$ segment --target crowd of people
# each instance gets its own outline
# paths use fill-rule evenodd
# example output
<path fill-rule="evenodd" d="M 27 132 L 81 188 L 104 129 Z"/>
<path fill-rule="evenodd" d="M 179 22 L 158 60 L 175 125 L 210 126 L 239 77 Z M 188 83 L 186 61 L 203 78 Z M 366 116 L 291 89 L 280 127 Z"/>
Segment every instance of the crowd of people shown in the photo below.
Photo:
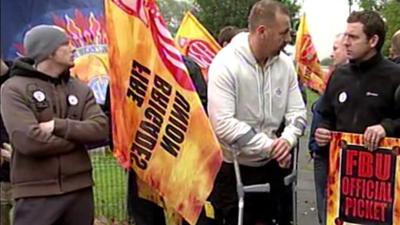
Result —
<path fill-rule="evenodd" d="M 294 165 L 293 154 L 307 126 L 307 110 L 292 58 L 284 53 L 285 46 L 292 41 L 290 13 L 286 6 L 275 0 L 260 0 L 252 6 L 248 19 L 248 28 L 242 29 L 232 26 L 222 28 L 217 40 L 222 47 L 210 65 L 207 84 L 195 62 L 189 58 L 184 59 L 222 149 L 224 160 L 216 178 L 209 200 L 215 211 L 215 217 L 211 219 L 202 214 L 197 224 L 238 225 L 238 199 L 233 154 L 237 154 L 243 185 L 268 183 L 272 186 L 270 192 L 245 194 L 244 225 L 290 225 L 293 221 L 291 209 L 293 202 L 290 187 L 284 185 L 283 178 L 290 173 Z M 1 60 L 1 171 L 1 225 L 11 224 L 7 214 L 13 205 L 12 220 L 15 225 L 33 224 L 38 225 L 93 225 L 94 214 L 92 166 L 85 146 L 104 141 L 110 137 L 108 107 L 104 112 L 96 102 L 89 87 L 69 74 L 69 69 L 74 66 L 73 49 L 69 44 L 69 37 L 61 28 L 51 25 L 39 25 L 30 29 L 24 36 L 24 46 L 27 56 L 11 62 Z M 332 64 L 325 93 L 313 104 L 309 146 L 310 154 L 314 161 L 315 184 L 319 224 L 326 225 L 326 189 L 329 161 L 329 146 L 333 131 L 347 132 L 363 134 L 365 147 L 372 151 L 378 148 L 380 141 L 386 137 L 400 138 L 400 65 L 400 30 L 392 36 L 389 58 L 385 58 L 381 52 L 386 37 L 385 22 L 376 11 L 360 11 L 351 13 L 347 20 L 346 30 L 336 36 L 332 51 Z M 161 207 L 130 192 L 128 196 L 128 211 L 136 224 L 157 225 L 165 224 Z M 136 183 L 135 172 L 129 171 L 129 190 L 133 190 Z"/>

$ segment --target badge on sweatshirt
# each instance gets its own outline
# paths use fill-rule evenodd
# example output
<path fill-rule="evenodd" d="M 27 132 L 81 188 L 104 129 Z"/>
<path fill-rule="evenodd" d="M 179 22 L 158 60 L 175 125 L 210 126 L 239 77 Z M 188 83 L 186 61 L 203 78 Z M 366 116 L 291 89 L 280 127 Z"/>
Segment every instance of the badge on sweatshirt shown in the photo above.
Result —
<path fill-rule="evenodd" d="M 37 90 L 38 91 L 34 91 L 33 94 L 34 99 L 38 102 L 42 102 L 46 99 L 45 95 L 43 91 Z"/>
<path fill-rule="evenodd" d="M 345 92 L 341 92 L 339 95 L 338 99 L 340 103 L 344 103 L 347 99 L 347 93 Z"/>
<path fill-rule="evenodd" d="M 77 105 L 79 101 L 78 102 L 78 98 L 74 95 L 69 95 L 68 98 L 68 103 L 73 106 Z"/>
<path fill-rule="evenodd" d="M 278 87 L 275 91 L 275 93 L 277 96 L 281 96 L 282 92 L 283 91 L 279 88 Z"/>

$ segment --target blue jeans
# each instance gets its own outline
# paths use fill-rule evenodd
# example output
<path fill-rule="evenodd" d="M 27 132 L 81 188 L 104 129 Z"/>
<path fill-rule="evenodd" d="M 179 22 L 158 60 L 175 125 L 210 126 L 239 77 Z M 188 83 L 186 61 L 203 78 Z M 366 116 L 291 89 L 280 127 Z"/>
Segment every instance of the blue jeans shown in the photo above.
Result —
<path fill-rule="evenodd" d="M 318 218 L 321 225 L 326 225 L 326 213 L 327 197 L 326 199 L 327 192 L 327 188 L 328 166 L 328 156 L 316 154 L 314 154 L 314 177 L 316 194 L 316 198 L 318 214 Z"/>

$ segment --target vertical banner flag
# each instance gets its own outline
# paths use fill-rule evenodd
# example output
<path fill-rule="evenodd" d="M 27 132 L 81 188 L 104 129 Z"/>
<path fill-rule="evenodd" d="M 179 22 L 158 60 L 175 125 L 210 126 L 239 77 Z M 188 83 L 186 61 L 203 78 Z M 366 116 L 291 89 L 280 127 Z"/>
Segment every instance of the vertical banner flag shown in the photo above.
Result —
<path fill-rule="evenodd" d="M 107 40 L 104 22 L 104 4 L 103 0 L 36 0 L 19 0 L 17 1 L 1 1 L 1 44 L 2 56 L 7 59 L 13 59 L 24 54 L 23 45 L 23 37 L 26 31 L 32 27 L 41 24 L 53 24 L 62 27 L 67 32 L 71 39 L 71 44 L 77 49 L 74 56 L 75 66 L 70 73 L 89 85 L 93 90 L 96 100 L 100 104 L 104 104 L 109 77 L 108 76 L 108 67 Z"/>
<path fill-rule="evenodd" d="M 221 48 L 210 33 L 207 30 L 194 16 L 189 10 L 185 15 L 177 32 L 175 39 L 179 49 L 182 54 L 191 58 L 199 65 L 202 70 L 202 73 L 206 81 L 207 81 L 208 68 L 217 53 Z"/>
<path fill-rule="evenodd" d="M 113 124 L 113 137 L 116 156 L 125 167 L 133 167 L 138 177 L 159 193 L 167 206 L 173 208 L 187 221 L 191 224 L 195 224 L 204 204 L 212 189 L 213 183 L 222 161 L 222 156 L 219 145 L 204 111 L 178 50 L 154 0 L 106 0 L 106 15 L 110 65 L 112 114 Z"/>
<path fill-rule="evenodd" d="M 363 142 L 363 135 L 346 133 L 334 133 L 330 148 L 327 206 L 327 224 L 342 225 L 395 225 L 400 224 L 400 139 L 388 138 L 383 139 L 378 149 L 374 151 L 370 151 L 365 148 Z"/>
<path fill-rule="evenodd" d="M 304 14 L 300 17 L 300 22 L 296 37 L 295 56 L 296 66 L 297 72 L 300 78 L 300 82 L 301 82 L 307 87 L 321 94 L 324 92 L 326 85 L 328 79 L 322 70 L 320 64 L 311 36 L 308 30 L 308 26 L 306 20 L 306 15 Z"/>

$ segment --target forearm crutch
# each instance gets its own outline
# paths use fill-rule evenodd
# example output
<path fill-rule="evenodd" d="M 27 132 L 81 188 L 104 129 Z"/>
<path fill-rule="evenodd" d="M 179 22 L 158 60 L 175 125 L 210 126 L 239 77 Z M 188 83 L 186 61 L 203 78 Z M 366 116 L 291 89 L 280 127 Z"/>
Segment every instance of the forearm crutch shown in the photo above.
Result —
<path fill-rule="evenodd" d="M 287 175 L 284 179 L 284 182 L 285 186 L 289 186 L 291 183 L 292 187 L 292 198 L 293 203 L 292 205 L 293 221 L 293 225 L 297 225 L 297 187 L 298 167 L 298 158 L 299 144 L 297 144 L 297 145 L 293 151 L 293 166 L 291 174 Z"/>
<path fill-rule="evenodd" d="M 244 201 L 245 193 L 256 192 L 270 192 L 270 185 L 269 183 L 261 184 L 250 185 L 244 186 L 241 179 L 240 169 L 237 157 L 241 153 L 237 150 L 233 150 L 232 154 L 233 156 L 234 169 L 236 177 L 237 188 L 238 202 L 238 225 L 242 225 L 243 223 L 243 217 L 244 211 L 243 213 L 244 207 Z"/>

